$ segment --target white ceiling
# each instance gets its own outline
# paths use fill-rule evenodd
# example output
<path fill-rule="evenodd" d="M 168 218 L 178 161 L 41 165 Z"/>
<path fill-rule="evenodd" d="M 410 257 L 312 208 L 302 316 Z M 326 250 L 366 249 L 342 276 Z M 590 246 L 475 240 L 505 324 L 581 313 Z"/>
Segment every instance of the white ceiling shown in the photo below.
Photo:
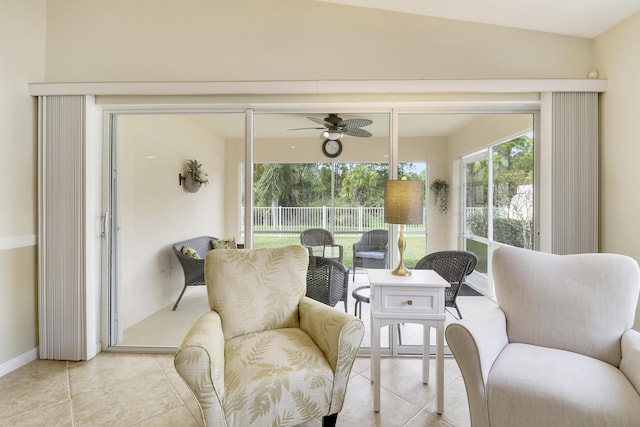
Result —
<path fill-rule="evenodd" d="M 479 118 L 482 114 L 404 114 L 399 118 L 398 131 L 401 137 L 446 137 Z M 320 126 L 309 120 L 309 116 L 324 118 L 327 114 L 297 114 L 287 113 L 277 114 L 258 114 L 254 115 L 255 123 L 255 135 L 261 138 L 312 138 L 320 140 L 321 130 L 315 128 Z M 244 116 L 240 114 L 226 114 L 193 114 L 186 116 L 191 120 L 226 138 L 244 138 Z M 389 134 L 389 114 L 340 114 L 341 119 L 366 118 L 373 120 L 372 125 L 362 128 L 372 133 L 374 137 L 387 138 Z"/>
<path fill-rule="evenodd" d="M 457 20 L 497 25 L 593 39 L 640 10 L 640 0 L 318 0 L 323 2 L 370 8 Z"/>
<path fill-rule="evenodd" d="M 328 3 L 369 8 L 449 19 L 496 25 L 587 38 L 594 38 L 640 10 L 640 0 L 316 0 Z M 476 119 L 478 115 L 426 115 L 406 115 L 399 127 L 400 136 L 447 136 Z M 324 117 L 322 114 L 274 114 L 267 117 L 256 115 L 256 133 L 262 137 L 279 138 L 295 138 L 318 137 L 320 130 L 290 131 L 286 129 L 317 126 L 308 120 L 308 116 Z M 227 137 L 241 138 L 244 130 L 244 120 L 241 115 L 197 115 L 190 118 Z M 344 119 L 362 117 L 374 119 L 374 123 L 366 128 L 376 136 L 388 136 L 388 118 L 369 115 L 340 114 Z"/>

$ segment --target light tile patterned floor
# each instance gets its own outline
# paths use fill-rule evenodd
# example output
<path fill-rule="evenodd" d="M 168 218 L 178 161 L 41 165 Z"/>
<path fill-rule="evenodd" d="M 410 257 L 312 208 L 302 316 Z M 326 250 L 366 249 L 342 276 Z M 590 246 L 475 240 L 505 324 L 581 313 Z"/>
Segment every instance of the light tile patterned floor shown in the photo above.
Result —
<path fill-rule="evenodd" d="M 174 369 L 172 355 L 102 353 L 87 362 L 35 361 L 0 378 L 0 426 L 93 426 L 98 425 L 121 426 L 197 426 L 203 423 L 197 403 Z M 448 357 L 445 362 L 445 413 L 441 416 L 435 414 L 434 385 L 425 385 L 420 382 L 421 361 L 419 357 L 384 357 L 381 362 L 381 411 L 375 414 L 372 409 L 373 390 L 370 379 L 369 358 L 360 356 L 354 365 L 344 407 L 338 417 L 337 426 L 451 426 L 462 427 L 470 425 L 464 385 L 455 360 Z M 435 361 L 431 359 L 431 378 L 435 378 Z M 318 427 L 321 421 L 305 423 L 305 427 Z"/>
<path fill-rule="evenodd" d="M 87 362 L 35 361 L 0 378 L 0 426 L 163 426 L 202 426 L 202 418 L 195 399 L 173 367 L 173 354 L 156 354 L 102 353 Z M 373 392 L 370 377 L 370 361 L 368 357 L 359 357 L 354 366 L 348 388 L 345 405 L 338 417 L 337 426 L 361 427 L 378 426 L 388 427 L 403 426 L 446 426 L 465 427 L 470 425 L 465 388 L 455 360 L 451 357 L 445 358 L 445 413 L 440 416 L 435 413 L 434 384 L 425 385 L 420 382 L 421 358 L 412 356 L 383 357 L 381 363 L 381 411 L 375 414 L 372 409 Z M 206 310 L 206 290 L 202 289 L 191 289 L 178 310 L 187 311 L 191 303 L 195 317 L 178 322 L 170 306 L 136 326 L 137 332 L 131 335 L 132 343 L 139 345 L 177 345 L 193 320 Z M 483 311 L 495 304 L 490 299 L 483 297 L 458 297 L 458 305 L 465 316 Z M 420 344 L 422 335 L 421 326 L 407 324 L 402 326 L 403 344 Z M 349 312 L 353 313 L 352 289 L 367 283 L 366 274 L 356 274 L 356 281 L 350 281 Z M 369 304 L 363 304 L 362 319 L 367 327 L 363 347 L 369 347 Z M 435 360 L 431 358 L 430 378 L 435 378 Z M 304 427 L 320 427 L 321 421 L 305 423 Z M 383 344 L 388 336 L 384 327 L 382 336 Z M 343 304 L 339 303 L 335 308 L 343 311 Z M 448 314 L 447 323 L 453 320 Z"/>

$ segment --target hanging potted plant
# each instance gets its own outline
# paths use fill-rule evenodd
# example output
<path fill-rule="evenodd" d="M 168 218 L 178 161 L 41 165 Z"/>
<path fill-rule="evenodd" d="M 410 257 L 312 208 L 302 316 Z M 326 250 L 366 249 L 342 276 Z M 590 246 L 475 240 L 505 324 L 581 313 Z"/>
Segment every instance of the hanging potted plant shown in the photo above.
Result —
<path fill-rule="evenodd" d="M 440 179 L 436 179 L 431 184 L 430 188 L 434 196 L 435 203 L 437 204 L 440 212 L 442 213 L 446 213 L 448 209 L 448 190 L 449 186 L 447 182 Z"/>
<path fill-rule="evenodd" d="M 185 176 L 180 179 L 184 181 L 184 187 L 186 191 L 193 193 L 197 192 L 204 183 L 204 185 L 208 184 L 208 180 L 207 175 L 202 168 L 202 164 L 195 159 L 188 159 L 185 166 L 186 167 Z"/>

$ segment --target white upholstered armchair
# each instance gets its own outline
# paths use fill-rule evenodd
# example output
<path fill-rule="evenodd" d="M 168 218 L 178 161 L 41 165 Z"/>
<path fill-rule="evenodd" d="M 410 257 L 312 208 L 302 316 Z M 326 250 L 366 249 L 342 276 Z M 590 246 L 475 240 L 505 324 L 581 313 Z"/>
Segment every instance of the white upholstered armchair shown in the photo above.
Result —
<path fill-rule="evenodd" d="M 205 262 L 205 277 L 211 311 L 202 316 L 186 335 L 175 358 L 176 369 L 191 389 L 199 402 L 206 426 L 288 426 L 323 417 L 323 425 L 335 425 L 337 414 L 342 408 L 350 373 L 364 333 L 363 323 L 353 316 L 306 297 L 306 274 L 309 255 L 304 246 L 295 245 L 286 247 L 246 250 L 219 250 L 208 252 Z"/>
<path fill-rule="evenodd" d="M 640 426 L 640 333 L 632 329 L 640 286 L 640 274 L 636 260 L 621 255 L 605 254 L 556 255 L 502 246 L 493 253 L 493 272 L 498 306 L 480 318 L 469 318 L 449 325 L 446 330 L 447 341 L 458 363 L 465 382 L 473 427 L 500 426 Z"/>

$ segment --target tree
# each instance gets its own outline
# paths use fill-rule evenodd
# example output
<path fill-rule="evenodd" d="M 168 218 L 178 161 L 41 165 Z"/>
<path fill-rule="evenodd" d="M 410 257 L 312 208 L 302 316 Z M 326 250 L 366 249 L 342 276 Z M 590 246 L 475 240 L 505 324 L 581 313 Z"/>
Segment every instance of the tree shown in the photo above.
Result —
<path fill-rule="evenodd" d="M 526 134 L 494 147 L 493 153 L 494 185 L 494 198 L 493 202 L 496 212 L 494 216 L 494 240 L 516 246 L 528 248 L 532 248 L 533 224 L 533 139 Z"/>
<path fill-rule="evenodd" d="M 319 184 L 319 171 L 316 164 L 263 164 L 256 168 L 256 181 L 254 186 L 254 190 L 257 204 L 264 206 L 304 206 L 310 200 L 314 199 L 313 188 Z"/>
<path fill-rule="evenodd" d="M 366 164 L 360 164 L 348 170 L 341 182 L 341 187 L 338 194 L 345 199 L 348 203 L 358 206 L 382 206 L 384 189 L 384 182 L 386 179 L 386 165 Z"/>

